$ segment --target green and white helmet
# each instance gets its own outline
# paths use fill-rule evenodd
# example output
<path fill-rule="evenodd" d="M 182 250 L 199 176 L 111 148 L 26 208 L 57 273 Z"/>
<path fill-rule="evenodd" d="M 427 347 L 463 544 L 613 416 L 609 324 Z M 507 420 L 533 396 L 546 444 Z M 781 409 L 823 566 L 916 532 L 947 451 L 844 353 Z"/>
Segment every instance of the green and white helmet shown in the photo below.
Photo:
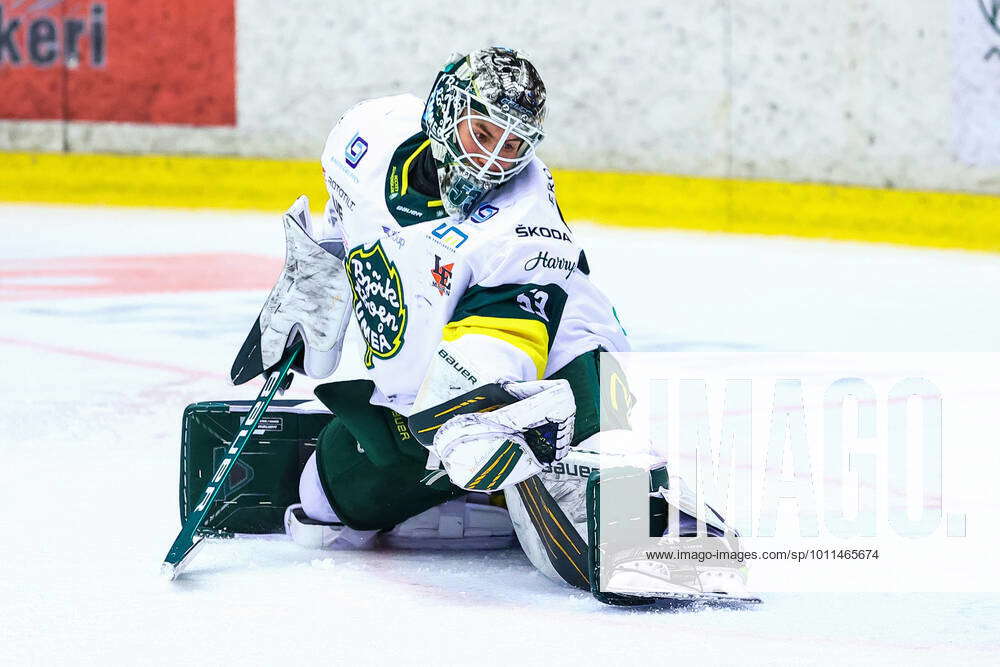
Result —
<path fill-rule="evenodd" d="M 543 136 L 546 94 L 544 85 L 535 67 L 519 51 L 498 47 L 491 47 L 473 52 L 467 56 L 453 55 L 437 77 L 427 100 L 422 119 L 422 128 L 429 138 L 436 163 L 443 204 L 449 215 L 467 217 L 490 190 L 508 181 L 529 164 Z M 483 133 L 484 122 L 489 124 Z"/>

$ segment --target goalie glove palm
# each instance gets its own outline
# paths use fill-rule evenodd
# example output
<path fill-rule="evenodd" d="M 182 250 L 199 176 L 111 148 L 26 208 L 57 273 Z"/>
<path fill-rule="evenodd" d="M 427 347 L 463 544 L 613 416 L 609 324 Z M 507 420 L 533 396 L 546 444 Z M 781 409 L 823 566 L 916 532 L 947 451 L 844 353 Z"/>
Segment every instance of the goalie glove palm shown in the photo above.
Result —
<path fill-rule="evenodd" d="M 302 195 L 283 216 L 286 244 L 286 255 L 284 268 L 238 354 L 231 371 L 232 382 L 238 385 L 272 369 L 280 362 L 286 348 L 301 338 L 304 344 L 304 355 L 300 366 L 293 367 L 313 378 L 326 378 L 335 370 L 340 360 L 343 336 L 349 320 L 350 289 L 341 258 L 329 252 L 309 235 L 313 233 L 308 200 Z"/>
<path fill-rule="evenodd" d="M 568 382 L 564 380 L 544 380 L 529 382 L 507 382 L 501 387 L 518 401 L 494 411 L 459 415 L 446 422 L 434 436 L 433 451 L 440 459 L 453 483 L 468 490 L 493 491 L 509 487 L 542 471 L 544 464 L 563 458 L 568 452 L 573 437 L 575 402 Z"/>

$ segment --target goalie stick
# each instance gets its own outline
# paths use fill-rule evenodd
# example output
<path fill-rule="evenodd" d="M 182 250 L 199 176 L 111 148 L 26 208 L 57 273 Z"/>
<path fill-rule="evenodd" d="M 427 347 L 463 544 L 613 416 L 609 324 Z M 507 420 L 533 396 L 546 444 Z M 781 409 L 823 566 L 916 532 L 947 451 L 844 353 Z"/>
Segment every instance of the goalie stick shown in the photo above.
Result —
<path fill-rule="evenodd" d="M 208 484 L 200 501 L 186 518 L 161 567 L 161 574 L 171 580 L 175 579 L 189 564 L 203 543 L 204 537 L 198 537 L 197 533 L 207 514 L 215 498 L 233 469 L 240 454 L 249 441 L 261 418 L 277 392 L 282 387 L 292 365 L 303 350 L 303 343 L 299 341 L 289 349 L 279 366 L 267 379 L 236 437 L 232 440 L 223 460 Z"/>

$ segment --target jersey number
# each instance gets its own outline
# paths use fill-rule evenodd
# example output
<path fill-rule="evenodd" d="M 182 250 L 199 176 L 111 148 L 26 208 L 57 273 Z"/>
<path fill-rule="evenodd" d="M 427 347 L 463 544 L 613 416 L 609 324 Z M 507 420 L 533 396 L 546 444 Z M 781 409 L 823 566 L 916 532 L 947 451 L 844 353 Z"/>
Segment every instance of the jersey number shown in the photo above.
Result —
<path fill-rule="evenodd" d="M 526 293 L 518 294 L 517 301 L 520 307 L 525 311 L 531 314 L 539 317 L 548 322 L 548 317 L 545 312 L 548 296 L 546 292 L 536 289 L 531 289 Z"/>

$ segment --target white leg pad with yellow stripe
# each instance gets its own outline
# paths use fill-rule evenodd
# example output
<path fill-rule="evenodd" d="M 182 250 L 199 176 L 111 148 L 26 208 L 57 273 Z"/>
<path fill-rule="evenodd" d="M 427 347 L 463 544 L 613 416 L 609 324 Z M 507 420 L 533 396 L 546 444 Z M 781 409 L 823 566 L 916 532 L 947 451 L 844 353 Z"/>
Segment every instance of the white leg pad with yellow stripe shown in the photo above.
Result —
<path fill-rule="evenodd" d="M 590 438 L 572 449 L 562 461 L 544 466 L 539 478 L 583 541 L 587 541 L 586 485 L 590 470 L 599 467 L 599 454 L 589 449 L 588 444 L 596 439 Z M 532 520 L 532 512 L 538 512 L 537 508 L 527 508 L 522 495 L 516 488 L 507 488 L 504 493 L 511 520 L 523 551 L 533 565 L 547 577 L 563 584 L 564 578 L 555 569 L 548 553 L 549 546 L 538 532 L 538 522 Z M 557 534 L 556 541 L 565 544 L 569 550 L 569 540 Z"/>
<path fill-rule="evenodd" d="M 572 447 L 565 458 L 545 465 L 538 476 L 538 480 L 558 506 L 566 523 L 559 529 L 547 527 L 548 522 L 538 520 L 539 515 L 546 511 L 537 505 L 540 501 L 536 492 L 522 493 L 519 488 L 505 488 L 505 498 L 512 523 L 523 551 L 535 567 L 552 580 L 562 583 L 568 580 L 553 567 L 550 550 L 562 552 L 566 559 L 582 563 L 586 562 L 586 555 L 575 551 L 573 546 L 579 535 L 579 543 L 586 544 L 588 537 L 588 519 L 586 497 L 587 483 L 591 472 L 600 469 L 602 442 L 606 449 L 612 449 L 616 439 L 631 441 L 636 437 L 629 431 L 614 431 L 603 434 L 598 433 Z M 663 468 L 666 464 L 661 457 L 650 455 L 642 462 L 651 470 Z M 550 531 L 548 536 L 539 535 L 539 529 Z M 571 530 L 576 533 L 571 539 Z"/>

